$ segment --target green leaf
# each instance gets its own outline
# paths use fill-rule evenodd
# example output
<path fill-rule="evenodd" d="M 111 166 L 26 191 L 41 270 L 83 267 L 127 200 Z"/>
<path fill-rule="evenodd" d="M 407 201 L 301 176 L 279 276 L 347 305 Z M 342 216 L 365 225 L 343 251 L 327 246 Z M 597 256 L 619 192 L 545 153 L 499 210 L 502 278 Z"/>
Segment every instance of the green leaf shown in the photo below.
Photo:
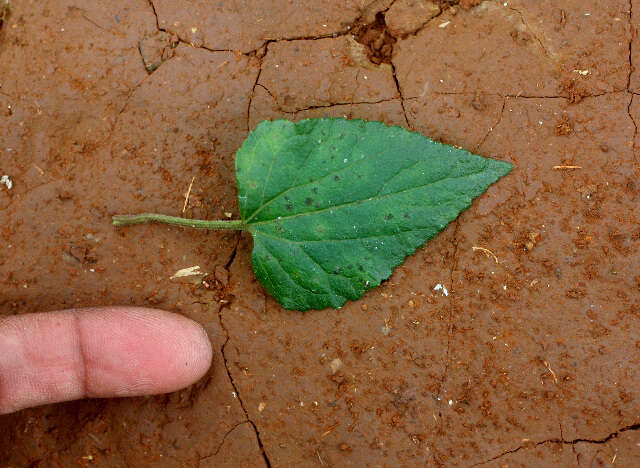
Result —
<path fill-rule="evenodd" d="M 287 309 L 303 310 L 342 306 L 348 300 L 355 300 L 390 276 L 393 270 L 469 206 L 472 200 L 513 168 L 509 163 L 484 158 L 397 127 L 387 127 L 384 123 L 337 119 L 311 119 L 295 123 L 284 120 L 262 122 L 248 137 L 236 155 L 236 169 L 239 192 L 239 204 L 244 229 L 252 234 L 254 241 L 252 258 L 255 274 L 270 294 Z"/>

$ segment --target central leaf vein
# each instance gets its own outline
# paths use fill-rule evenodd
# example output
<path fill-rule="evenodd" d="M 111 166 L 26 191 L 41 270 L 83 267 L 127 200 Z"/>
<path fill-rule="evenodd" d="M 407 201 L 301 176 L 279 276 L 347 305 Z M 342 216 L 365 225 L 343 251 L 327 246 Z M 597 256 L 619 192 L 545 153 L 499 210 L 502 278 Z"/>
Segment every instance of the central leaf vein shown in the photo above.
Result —
<path fill-rule="evenodd" d="M 432 182 L 407 189 L 383 195 L 370 197 L 363 200 L 357 200 L 345 203 L 335 205 L 331 205 L 325 208 L 316 210 L 303 212 L 288 216 L 282 216 L 277 219 L 270 219 L 258 222 L 250 223 L 250 228 L 261 225 L 278 223 L 287 220 L 294 219 L 325 212 L 350 207 L 357 206 L 390 198 L 403 194 L 409 193 L 418 190 L 444 182 L 454 180 L 470 177 L 480 174 L 486 169 L 484 167 L 477 171 L 456 177 L 446 177 Z M 429 204 L 425 204 L 425 206 L 429 206 Z"/>

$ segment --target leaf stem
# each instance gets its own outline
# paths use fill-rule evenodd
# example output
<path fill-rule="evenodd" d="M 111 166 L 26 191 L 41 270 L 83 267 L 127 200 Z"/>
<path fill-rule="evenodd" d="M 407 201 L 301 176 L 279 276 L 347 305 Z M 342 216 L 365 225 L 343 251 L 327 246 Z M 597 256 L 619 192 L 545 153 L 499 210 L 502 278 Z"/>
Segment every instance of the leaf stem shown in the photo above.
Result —
<path fill-rule="evenodd" d="M 113 226 L 123 226 L 148 223 L 161 223 L 184 227 L 206 229 L 225 230 L 245 230 L 246 226 L 242 220 L 207 220 L 191 219 L 151 213 L 144 213 L 133 215 L 116 215 L 112 217 Z"/>

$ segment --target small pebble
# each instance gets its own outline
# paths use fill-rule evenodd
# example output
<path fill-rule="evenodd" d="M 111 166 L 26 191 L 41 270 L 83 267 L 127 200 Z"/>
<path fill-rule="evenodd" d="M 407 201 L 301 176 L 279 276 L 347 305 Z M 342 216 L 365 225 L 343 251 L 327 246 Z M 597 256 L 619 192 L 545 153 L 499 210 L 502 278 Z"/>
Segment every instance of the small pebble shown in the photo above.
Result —
<path fill-rule="evenodd" d="M 2 175 L 4 176 L 0 177 L 0 185 L 5 185 L 9 191 L 10 190 L 13 188 L 13 182 L 9 176 L 7 175 Z"/>

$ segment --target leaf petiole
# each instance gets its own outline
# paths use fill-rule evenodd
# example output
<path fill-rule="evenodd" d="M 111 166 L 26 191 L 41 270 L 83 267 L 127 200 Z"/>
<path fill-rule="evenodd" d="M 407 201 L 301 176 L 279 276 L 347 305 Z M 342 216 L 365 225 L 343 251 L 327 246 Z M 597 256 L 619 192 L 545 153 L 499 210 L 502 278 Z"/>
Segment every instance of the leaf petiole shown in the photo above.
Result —
<path fill-rule="evenodd" d="M 183 227 L 220 230 L 246 230 L 247 227 L 242 220 L 205 220 L 191 219 L 151 213 L 144 213 L 133 215 L 116 215 L 112 217 L 113 226 L 123 226 L 148 223 L 160 223 Z"/>

